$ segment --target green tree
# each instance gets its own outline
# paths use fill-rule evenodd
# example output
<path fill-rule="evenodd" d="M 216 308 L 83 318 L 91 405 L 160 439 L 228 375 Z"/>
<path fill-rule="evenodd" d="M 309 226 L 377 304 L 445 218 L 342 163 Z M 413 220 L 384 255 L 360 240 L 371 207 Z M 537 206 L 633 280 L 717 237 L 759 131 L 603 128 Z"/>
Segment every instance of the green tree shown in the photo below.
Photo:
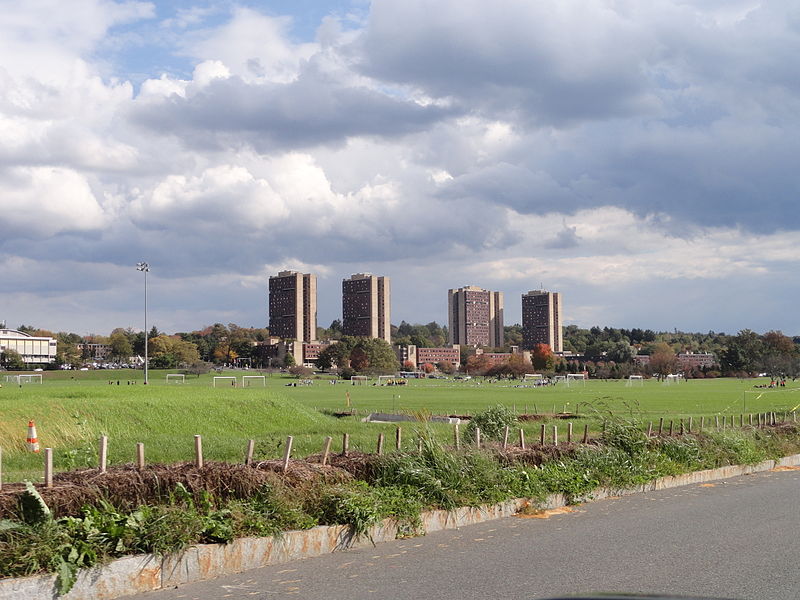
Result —
<path fill-rule="evenodd" d="M 110 353 L 111 357 L 120 361 L 129 359 L 133 354 L 133 348 L 128 336 L 121 330 L 116 330 L 110 335 L 109 343 L 111 348 Z"/>
<path fill-rule="evenodd" d="M 0 355 L 0 363 L 6 370 L 24 370 L 26 366 L 21 355 L 16 351 L 12 349 L 5 349 Z"/>

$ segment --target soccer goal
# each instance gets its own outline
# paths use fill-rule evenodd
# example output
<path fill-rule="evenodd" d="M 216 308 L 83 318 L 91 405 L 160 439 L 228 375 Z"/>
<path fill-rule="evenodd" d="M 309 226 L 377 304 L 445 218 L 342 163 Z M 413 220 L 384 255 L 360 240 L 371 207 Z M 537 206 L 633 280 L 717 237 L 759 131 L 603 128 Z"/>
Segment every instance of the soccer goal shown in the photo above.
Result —
<path fill-rule="evenodd" d="M 527 373 L 523 375 L 523 380 L 543 381 L 543 375 L 541 374 L 536 373 L 530 374 L 532 373 Z"/>
<path fill-rule="evenodd" d="M 640 375 L 631 375 L 626 382 L 626 387 L 635 387 L 633 386 L 641 387 L 643 386 L 644 378 Z"/>
<path fill-rule="evenodd" d="M 368 383 L 368 377 L 366 376 L 352 376 L 350 380 L 352 385 L 367 385 Z"/>
<path fill-rule="evenodd" d="M 237 381 L 237 377 L 233 376 L 215 376 L 213 377 L 213 381 L 212 383 L 213 387 L 217 387 L 217 383 L 218 381 L 227 380 L 232 381 L 232 386 L 235 387 Z"/>
<path fill-rule="evenodd" d="M 388 384 L 389 383 L 394 380 L 396 376 L 390 375 L 380 375 L 382 376 L 378 376 L 377 383 L 379 386 Z"/>
<path fill-rule="evenodd" d="M 28 383 L 37 383 L 42 384 L 42 374 L 22 374 L 17 376 L 19 384 Z"/>
<path fill-rule="evenodd" d="M 570 382 L 570 381 L 566 376 L 562 375 L 557 375 L 552 378 L 552 384 L 555 385 L 564 385 L 569 388 Z"/>
<path fill-rule="evenodd" d="M 254 384 L 260 381 L 261 383 L 261 387 L 266 387 L 266 376 L 262 375 L 251 375 L 249 376 L 242 376 L 242 387 L 250 387 Z"/>
<path fill-rule="evenodd" d="M 667 374 L 664 380 L 664 384 L 667 385 L 678 384 L 683 380 L 683 376 L 680 374 Z"/>
<path fill-rule="evenodd" d="M 178 384 L 182 384 L 185 383 L 185 374 L 166 374 L 166 383 L 168 384 L 171 382 Z"/>
<path fill-rule="evenodd" d="M 568 385 L 576 382 L 580 382 L 580 385 L 586 386 L 585 385 L 586 378 L 584 373 L 571 373 L 567 375 L 567 379 Z"/>
<path fill-rule="evenodd" d="M 7 382 L 16 383 L 20 383 L 19 376 L 17 375 L 6 375 L 5 377 L 5 381 Z"/>

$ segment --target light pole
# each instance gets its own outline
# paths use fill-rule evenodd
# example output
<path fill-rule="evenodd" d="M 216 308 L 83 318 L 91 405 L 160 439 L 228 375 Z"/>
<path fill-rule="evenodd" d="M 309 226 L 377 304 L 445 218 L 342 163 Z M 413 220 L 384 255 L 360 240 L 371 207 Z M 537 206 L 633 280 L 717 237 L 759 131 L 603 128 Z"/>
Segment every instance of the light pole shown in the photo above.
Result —
<path fill-rule="evenodd" d="M 144 369 L 144 384 L 148 385 L 148 341 L 147 318 L 147 274 L 150 269 L 149 264 L 145 262 L 138 262 L 135 269 L 144 273 L 144 336 L 145 346 Z"/>

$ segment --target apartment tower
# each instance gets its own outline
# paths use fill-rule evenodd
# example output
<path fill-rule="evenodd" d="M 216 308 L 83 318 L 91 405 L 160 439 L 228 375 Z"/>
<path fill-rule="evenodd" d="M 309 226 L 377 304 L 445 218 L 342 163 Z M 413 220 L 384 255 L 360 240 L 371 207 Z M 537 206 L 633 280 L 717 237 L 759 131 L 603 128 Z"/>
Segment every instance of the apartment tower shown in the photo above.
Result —
<path fill-rule="evenodd" d="M 312 274 L 304 274 L 293 271 L 280 271 L 277 276 L 271 276 L 269 280 L 269 328 L 271 334 L 284 339 L 293 339 L 300 342 L 312 342 L 316 340 L 317 318 L 317 285 L 316 276 Z"/>
<path fill-rule="evenodd" d="M 386 343 L 391 343 L 390 308 L 390 298 L 391 294 L 389 277 L 377 276 L 367 273 L 359 273 L 343 280 L 342 287 L 343 321 L 342 326 L 345 335 L 385 339 Z"/>
<path fill-rule="evenodd" d="M 548 344 L 553 352 L 563 352 L 562 305 L 561 294 L 539 290 L 534 290 L 522 295 L 523 348 L 530 350 L 537 344 Z"/>
<path fill-rule="evenodd" d="M 449 289 L 448 294 L 448 310 L 449 344 L 454 345 L 497 347 L 504 345 L 503 304 L 503 293 L 490 291 L 474 286 L 468 286 L 457 289 Z"/>

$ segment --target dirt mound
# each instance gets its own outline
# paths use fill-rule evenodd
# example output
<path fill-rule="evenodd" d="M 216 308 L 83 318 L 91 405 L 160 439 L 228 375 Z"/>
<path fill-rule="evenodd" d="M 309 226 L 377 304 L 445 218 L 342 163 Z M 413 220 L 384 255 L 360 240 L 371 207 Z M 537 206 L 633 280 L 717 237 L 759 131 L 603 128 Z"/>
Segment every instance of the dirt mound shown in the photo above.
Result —
<path fill-rule="evenodd" d="M 289 468 L 284 475 L 282 460 L 259 462 L 250 467 L 244 465 L 210 462 L 198 469 L 192 462 L 167 465 L 152 464 L 141 470 L 132 465 L 125 465 L 109 468 L 105 474 L 96 469 L 87 469 L 55 474 L 52 489 L 37 485 L 37 489 L 55 516 L 79 516 L 83 507 L 104 499 L 120 509 L 133 509 L 138 505 L 165 502 L 180 483 L 194 499 L 198 500 L 206 493 L 220 499 L 248 498 L 265 486 L 278 487 L 298 487 L 320 482 L 339 482 L 353 478 L 348 471 L 330 466 L 324 467 L 301 461 L 290 461 Z M 23 484 L 5 485 L 0 495 L 0 518 L 14 518 L 18 509 L 18 494 L 25 489 Z"/>

